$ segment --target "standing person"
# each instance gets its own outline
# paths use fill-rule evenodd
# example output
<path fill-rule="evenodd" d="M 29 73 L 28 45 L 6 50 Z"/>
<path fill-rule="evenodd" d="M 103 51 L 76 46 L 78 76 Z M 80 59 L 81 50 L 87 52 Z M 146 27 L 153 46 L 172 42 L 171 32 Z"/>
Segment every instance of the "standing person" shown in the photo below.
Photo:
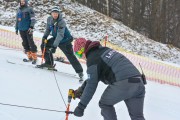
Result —
<path fill-rule="evenodd" d="M 145 79 L 142 79 L 142 76 L 135 66 L 123 55 L 119 53 L 114 50 L 107 47 L 102 47 L 99 42 L 95 41 L 93 42 L 84 38 L 80 38 L 75 41 L 74 46 L 74 51 L 76 55 L 82 58 L 87 60 L 87 70 L 88 78 L 75 92 L 76 98 L 80 97 L 80 101 L 77 107 L 75 108 L 74 115 L 79 117 L 83 116 L 86 107 L 92 98 L 96 90 L 99 81 L 102 81 L 103 83 L 108 85 L 101 97 L 100 102 L 99 100 L 99 105 L 101 109 L 101 114 L 104 118 L 104 120 L 117 120 L 117 118 L 115 110 L 114 105 L 122 101 L 124 101 L 128 109 L 129 114 L 132 120 L 145 120 L 143 113 L 143 109 L 145 93 L 145 86 L 144 88 Z"/>
<path fill-rule="evenodd" d="M 80 81 L 84 80 L 83 79 L 83 69 L 81 65 L 77 59 L 73 52 L 72 44 L 71 43 L 73 40 L 73 38 L 70 33 L 63 18 L 62 19 L 62 14 L 60 13 L 60 9 L 57 7 L 53 7 L 51 11 L 51 16 L 48 17 L 47 20 L 46 30 L 44 34 L 42 40 L 41 49 L 43 52 L 44 45 L 44 41 L 46 40 L 50 33 L 52 34 L 52 38 L 48 39 L 46 45 L 46 49 L 44 57 L 45 59 L 45 63 L 41 65 L 38 66 L 41 67 L 48 67 L 52 68 L 54 64 L 53 56 L 52 53 L 55 53 L 57 47 L 59 47 L 65 55 L 75 70 L 76 74 L 77 72 L 80 78 Z"/>
<path fill-rule="evenodd" d="M 22 45 L 26 54 L 27 54 L 29 61 L 32 61 L 33 64 L 35 64 L 37 59 L 37 56 L 36 51 L 37 53 L 37 48 L 33 40 L 33 30 L 36 20 L 35 21 L 35 16 L 34 12 L 32 8 L 28 6 L 28 0 L 20 0 L 20 6 L 17 11 L 16 18 L 16 23 L 15 30 L 16 28 L 16 33 L 18 36 L 18 32 L 19 30 L 22 40 L 23 40 Z"/>

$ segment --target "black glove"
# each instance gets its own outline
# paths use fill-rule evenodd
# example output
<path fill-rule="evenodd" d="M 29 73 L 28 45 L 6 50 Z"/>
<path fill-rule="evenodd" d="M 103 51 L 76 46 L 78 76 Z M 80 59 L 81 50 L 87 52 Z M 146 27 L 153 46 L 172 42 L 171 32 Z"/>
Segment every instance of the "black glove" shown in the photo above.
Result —
<path fill-rule="evenodd" d="M 43 37 L 42 39 L 42 43 L 44 43 L 44 41 L 48 38 Z"/>
<path fill-rule="evenodd" d="M 49 51 L 52 53 L 55 53 L 56 51 L 56 47 L 52 47 L 50 49 L 49 47 Z"/>
<path fill-rule="evenodd" d="M 80 100 L 81 95 L 82 95 L 87 83 L 87 80 L 85 80 L 83 84 L 80 86 L 82 87 L 80 87 L 76 90 L 74 90 L 74 92 L 75 98 L 79 98 Z"/>
<path fill-rule="evenodd" d="M 79 100 L 81 96 L 83 92 L 83 91 L 81 87 L 78 88 L 78 89 L 74 91 L 74 94 L 75 98 L 79 98 Z"/>
<path fill-rule="evenodd" d="M 18 35 L 18 30 L 14 31 L 16 32 L 16 35 Z"/>
<path fill-rule="evenodd" d="M 80 103 L 79 103 L 77 107 L 76 107 L 74 111 L 74 115 L 78 117 L 82 117 L 84 115 L 84 111 L 86 107 Z"/>
<path fill-rule="evenodd" d="M 48 40 L 46 39 L 48 38 L 43 36 L 42 41 L 41 45 L 42 44 L 43 45 L 47 44 Z"/>
<path fill-rule="evenodd" d="M 33 27 L 30 27 L 28 30 L 29 35 L 30 34 L 33 34 Z"/>

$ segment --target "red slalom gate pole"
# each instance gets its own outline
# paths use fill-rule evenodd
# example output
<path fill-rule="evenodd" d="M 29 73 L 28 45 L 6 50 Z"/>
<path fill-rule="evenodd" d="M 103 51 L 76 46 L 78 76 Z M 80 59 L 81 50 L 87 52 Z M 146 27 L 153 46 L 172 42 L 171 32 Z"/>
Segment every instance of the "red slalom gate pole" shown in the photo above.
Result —
<path fill-rule="evenodd" d="M 66 119 L 64 120 L 68 120 L 70 107 L 70 103 L 69 102 L 66 110 Z"/>
<path fill-rule="evenodd" d="M 46 49 L 47 40 L 44 41 L 44 46 L 42 55 L 42 59 L 41 64 L 43 64 L 44 56 Z"/>
<path fill-rule="evenodd" d="M 105 36 L 105 42 L 104 40 L 105 48 L 108 40 L 108 35 Z"/>

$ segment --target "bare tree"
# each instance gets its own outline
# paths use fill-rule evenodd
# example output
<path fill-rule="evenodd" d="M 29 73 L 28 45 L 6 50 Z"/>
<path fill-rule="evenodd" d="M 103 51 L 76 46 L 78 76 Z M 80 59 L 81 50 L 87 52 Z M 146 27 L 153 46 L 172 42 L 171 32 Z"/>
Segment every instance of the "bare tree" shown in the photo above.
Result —
<path fill-rule="evenodd" d="M 159 42 L 161 42 L 167 44 L 172 44 L 175 46 L 180 48 L 180 0 L 75 0 L 78 2 L 88 6 L 89 7 L 109 16 L 117 20 L 121 21 L 126 25 L 139 32 Z"/>

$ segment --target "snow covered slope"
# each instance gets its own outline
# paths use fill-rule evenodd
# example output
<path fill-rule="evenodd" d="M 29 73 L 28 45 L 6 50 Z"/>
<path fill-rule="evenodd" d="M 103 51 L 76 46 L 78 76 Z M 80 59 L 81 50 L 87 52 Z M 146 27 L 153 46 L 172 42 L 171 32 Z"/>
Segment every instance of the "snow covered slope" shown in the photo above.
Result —
<path fill-rule="evenodd" d="M 12 50 L 8 48 L 0 47 L 0 96 L 0 103 L 7 104 L 17 105 L 31 107 L 47 109 L 53 110 L 64 111 L 66 110 L 66 108 L 57 87 L 53 72 L 48 71 L 34 68 L 30 63 L 25 63 L 21 62 L 25 55 L 21 52 Z M 148 85 L 146 87 L 146 96 L 145 100 L 144 113 L 147 120 L 180 120 L 179 110 L 180 112 L 180 95 L 179 97 L 180 90 L 178 87 L 174 87 L 167 85 L 160 85 L 160 84 L 148 81 Z M 17 107 L 7 106 L 0 104 L 0 120 L 65 120 L 65 114 L 60 112 L 54 112 L 37 110 L 21 108 Z M 102 93 L 106 87 L 103 83 L 99 83 L 98 88 L 92 100 L 85 110 L 85 114 L 82 118 L 78 118 L 73 115 L 69 115 L 69 120 L 103 120 L 100 114 L 100 110 L 98 106 L 98 102 L 100 98 Z M 55 75 L 62 93 L 62 95 L 67 105 L 67 98 L 68 88 L 77 89 L 80 85 L 77 79 L 73 77 L 62 74 L 55 71 Z M 125 104 L 122 102 L 115 105 L 116 109 L 118 120 L 130 120 Z M 57 69 L 62 72 L 66 72 L 76 75 L 71 65 L 57 63 Z M 73 111 L 77 104 L 78 104 L 79 100 L 72 100 L 70 108 Z M 18 64 L 13 64 L 7 63 L 7 60 L 17 63 Z M 83 64 L 84 71 L 86 70 L 86 66 Z"/>

